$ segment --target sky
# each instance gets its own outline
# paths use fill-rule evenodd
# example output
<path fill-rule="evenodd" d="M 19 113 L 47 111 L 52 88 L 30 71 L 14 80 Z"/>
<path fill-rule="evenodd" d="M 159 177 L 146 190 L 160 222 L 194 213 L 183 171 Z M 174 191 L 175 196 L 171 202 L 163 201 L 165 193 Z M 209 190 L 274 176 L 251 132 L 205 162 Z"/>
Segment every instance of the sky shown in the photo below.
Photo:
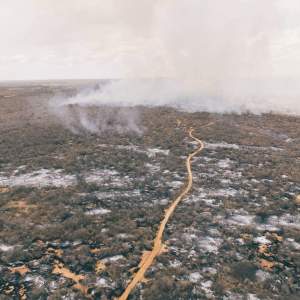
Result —
<path fill-rule="evenodd" d="M 208 77 L 218 79 L 219 74 L 234 77 L 250 77 L 287 77 L 294 81 L 300 78 L 300 0 L 294 0 L 158 0 L 1 0 L 0 5 L 0 34 L 1 38 L 0 57 L 0 80 L 17 80 L 83 78 L 172 77 L 177 76 L 184 77 L 191 75 L 196 78 Z"/>

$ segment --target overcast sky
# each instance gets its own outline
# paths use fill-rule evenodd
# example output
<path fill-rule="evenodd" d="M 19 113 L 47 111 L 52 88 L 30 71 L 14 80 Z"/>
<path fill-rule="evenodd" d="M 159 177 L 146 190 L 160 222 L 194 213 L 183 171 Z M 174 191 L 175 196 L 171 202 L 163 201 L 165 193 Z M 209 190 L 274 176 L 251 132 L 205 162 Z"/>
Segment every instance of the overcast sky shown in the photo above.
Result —
<path fill-rule="evenodd" d="M 222 55 L 224 45 L 229 44 L 231 48 L 238 52 L 239 47 L 245 47 L 245 43 L 232 43 L 236 34 L 238 42 L 241 34 L 249 34 L 249 45 L 252 39 L 261 39 L 258 45 L 264 44 L 263 48 L 270 60 L 272 71 L 276 75 L 297 78 L 300 74 L 300 0 L 294 0 L 209 0 L 88 0 L 0 0 L 0 35 L 1 39 L 0 56 L 0 80 L 29 79 L 90 78 L 107 78 L 133 76 L 150 77 L 175 75 L 177 66 L 174 61 L 183 58 L 182 63 L 187 62 L 183 59 L 191 54 L 195 60 L 195 52 L 208 57 L 212 53 L 211 60 Z M 191 40 L 205 41 L 195 47 L 190 48 Z M 208 67 L 209 59 L 202 59 L 198 65 Z M 222 29 L 228 22 L 229 29 L 222 35 Z M 263 23 L 261 33 L 256 27 Z M 253 52 L 259 46 L 254 46 L 249 48 Z M 211 12 L 211 18 L 202 12 Z M 207 43 L 207 52 L 201 52 Z M 252 11 L 246 7 L 255 5 Z M 186 47 L 179 46 L 181 41 Z M 227 15 L 227 19 L 223 19 L 223 14 Z M 212 44 L 211 39 L 218 40 Z M 247 27 L 242 24 L 247 21 Z M 172 58 L 174 52 L 177 56 Z M 240 55 L 241 62 L 244 58 Z M 222 43 L 218 43 L 219 37 Z M 245 48 L 242 53 L 246 53 Z"/>

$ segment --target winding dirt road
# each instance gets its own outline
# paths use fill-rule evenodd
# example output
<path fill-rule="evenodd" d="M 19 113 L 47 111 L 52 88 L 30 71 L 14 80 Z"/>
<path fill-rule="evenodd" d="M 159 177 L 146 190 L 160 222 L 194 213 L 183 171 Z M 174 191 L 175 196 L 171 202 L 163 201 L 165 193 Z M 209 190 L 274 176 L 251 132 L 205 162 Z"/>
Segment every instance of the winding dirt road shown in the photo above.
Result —
<path fill-rule="evenodd" d="M 124 292 L 118 300 L 126 300 L 131 292 L 136 286 L 137 284 L 145 279 L 144 276 L 147 270 L 151 265 L 156 257 L 160 254 L 163 249 L 162 237 L 167 223 L 177 206 L 187 194 L 188 194 L 192 187 L 193 181 L 191 166 L 191 162 L 192 158 L 202 151 L 204 147 L 203 142 L 199 139 L 193 136 L 193 128 L 190 128 L 188 132 L 190 137 L 197 142 L 199 146 L 197 150 L 190 154 L 189 155 L 186 160 L 186 166 L 188 174 L 187 178 L 187 182 L 184 188 L 180 194 L 172 203 L 171 206 L 166 209 L 164 218 L 161 222 L 155 238 L 153 247 L 151 251 L 145 255 L 144 254 L 140 264 L 138 272 L 136 273 Z M 208 127 L 213 123 L 209 123 L 202 127 Z"/>

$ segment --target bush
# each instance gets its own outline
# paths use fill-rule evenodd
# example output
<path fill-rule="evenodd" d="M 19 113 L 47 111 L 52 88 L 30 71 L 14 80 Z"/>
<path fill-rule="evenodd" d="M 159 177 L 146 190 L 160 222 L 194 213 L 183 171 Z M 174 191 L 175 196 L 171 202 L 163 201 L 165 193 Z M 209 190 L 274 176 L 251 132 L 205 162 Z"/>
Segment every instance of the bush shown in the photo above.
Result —
<path fill-rule="evenodd" d="M 246 279 L 250 279 L 248 280 L 254 281 L 256 277 L 255 275 L 256 275 L 257 268 L 253 263 L 249 262 L 238 262 L 240 263 L 235 263 L 231 268 L 231 270 L 232 276 L 241 281 L 243 281 Z"/>

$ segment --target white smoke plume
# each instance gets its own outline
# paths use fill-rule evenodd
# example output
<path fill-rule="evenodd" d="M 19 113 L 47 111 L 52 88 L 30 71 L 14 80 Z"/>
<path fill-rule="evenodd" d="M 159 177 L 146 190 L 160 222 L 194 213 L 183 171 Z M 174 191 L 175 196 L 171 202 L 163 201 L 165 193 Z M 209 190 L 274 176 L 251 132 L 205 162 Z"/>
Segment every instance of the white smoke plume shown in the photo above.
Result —
<path fill-rule="evenodd" d="M 75 134 L 79 134 L 89 132 L 95 134 L 106 132 L 116 131 L 120 134 L 127 133 L 134 133 L 140 135 L 142 134 L 143 130 L 140 120 L 140 115 L 138 109 L 134 107 L 125 106 L 121 107 L 122 106 L 114 107 L 113 105 L 101 104 L 98 100 L 94 105 L 93 101 L 88 101 L 88 94 L 80 94 L 84 100 L 76 102 L 70 99 L 66 103 L 63 98 L 57 97 L 51 100 L 49 107 L 51 113 L 55 115 L 65 126 Z"/>
<path fill-rule="evenodd" d="M 132 48 L 127 51 L 133 55 L 125 55 L 121 62 L 126 68 L 126 77 L 121 80 L 114 80 L 96 90 L 85 91 L 73 97 L 61 100 L 59 105 L 94 106 L 134 107 L 139 105 L 154 106 L 166 105 L 189 111 L 230 112 L 242 113 L 248 111 L 255 113 L 273 112 L 277 113 L 300 114 L 300 73 L 298 52 L 300 48 L 300 21 L 293 17 L 292 10 L 288 8 L 285 0 L 184 0 L 141 0 L 123 1 L 113 0 L 110 7 L 118 19 L 117 23 L 122 27 L 124 38 L 132 41 Z M 78 117 L 83 126 L 92 131 L 102 126 L 101 122 L 96 125 L 85 115 Z M 288 6 L 300 12 L 300 6 L 297 1 L 291 0 Z M 134 120 L 130 126 L 134 127 L 137 125 Z"/>

